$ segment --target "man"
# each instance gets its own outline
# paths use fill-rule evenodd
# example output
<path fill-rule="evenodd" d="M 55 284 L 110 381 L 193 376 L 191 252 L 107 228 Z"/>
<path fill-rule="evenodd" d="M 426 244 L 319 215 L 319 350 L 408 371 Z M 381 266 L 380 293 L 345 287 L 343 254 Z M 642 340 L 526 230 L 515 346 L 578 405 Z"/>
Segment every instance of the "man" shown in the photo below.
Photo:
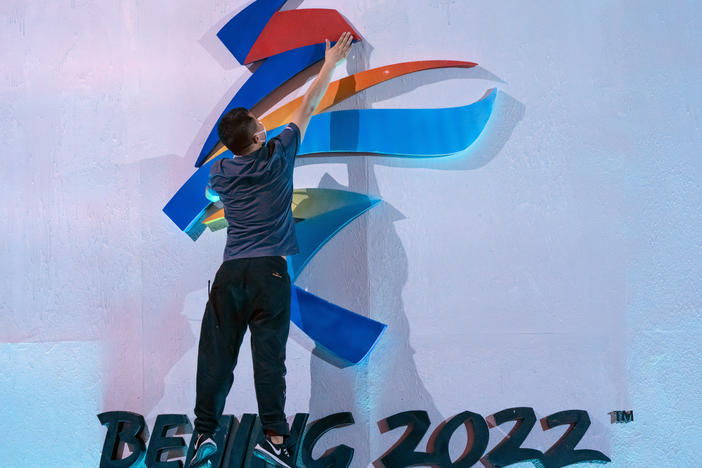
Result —
<path fill-rule="evenodd" d="M 255 448 L 256 455 L 287 468 L 295 466 L 287 439 L 290 434 L 284 411 L 285 397 L 285 354 L 289 328 L 291 284 L 285 257 L 298 252 L 291 207 L 294 159 L 309 122 L 328 86 L 335 67 L 345 59 L 353 39 L 351 33 L 344 33 L 333 48 L 327 40 L 323 67 L 305 95 L 302 104 L 293 114 L 291 123 L 276 137 L 266 143 L 266 130 L 260 121 L 245 108 L 234 109 L 223 116 L 218 126 L 219 139 L 236 156 L 219 160 L 212 167 L 206 196 L 212 201 L 221 200 L 228 226 L 223 262 L 215 276 L 202 322 L 198 354 L 195 416 L 196 442 L 191 467 L 205 466 L 218 450 L 213 436 L 233 381 L 233 372 L 246 328 L 250 329 L 256 395 L 264 436 Z"/>

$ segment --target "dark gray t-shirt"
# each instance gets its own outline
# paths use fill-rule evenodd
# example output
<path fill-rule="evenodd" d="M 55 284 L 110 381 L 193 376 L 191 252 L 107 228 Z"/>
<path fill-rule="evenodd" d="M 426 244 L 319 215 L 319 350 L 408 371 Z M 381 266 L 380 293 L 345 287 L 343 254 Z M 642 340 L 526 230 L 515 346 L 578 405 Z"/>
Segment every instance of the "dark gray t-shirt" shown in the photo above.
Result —
<path fill-rule="evenodd" d="M 225 217 L 228 223 L 227 240 L 223 260 L 267 256 L 285 256 L 299 253 L 291 207 L 292 200 L 294 160 L 300 143 L 300 129 L 291 122 L 279 135 L 273 138 L 257 151 L 248 155 L 220 159 L 212 165 L 208 186 L 218 194 L 223 205 Z"/>

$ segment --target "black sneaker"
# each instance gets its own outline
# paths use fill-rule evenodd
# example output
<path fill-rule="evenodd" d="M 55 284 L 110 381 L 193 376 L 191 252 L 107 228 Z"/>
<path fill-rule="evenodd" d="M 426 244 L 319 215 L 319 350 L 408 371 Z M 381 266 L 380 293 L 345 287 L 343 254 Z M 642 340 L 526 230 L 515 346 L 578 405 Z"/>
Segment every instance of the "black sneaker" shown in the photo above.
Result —
<path fill-rule="evenodd" d="M 193 468 L 205 467 L 211 465 L 210 460 L 217 451 L 217 447 L 212 434 L 207 433 L 199 434 L 194 446 L 195 454 L 194 454 L 190 463 L 190 467 Z"/>
<path fill-rule="evenodd" d="M 254 450 L 254 454 L 270 463 L 272 463 L 287 468 L 297 468 L 293 456 L 285 442 L 281 444 L 274 444 L 267 435 L 266 437 L 255 446 Z"/>

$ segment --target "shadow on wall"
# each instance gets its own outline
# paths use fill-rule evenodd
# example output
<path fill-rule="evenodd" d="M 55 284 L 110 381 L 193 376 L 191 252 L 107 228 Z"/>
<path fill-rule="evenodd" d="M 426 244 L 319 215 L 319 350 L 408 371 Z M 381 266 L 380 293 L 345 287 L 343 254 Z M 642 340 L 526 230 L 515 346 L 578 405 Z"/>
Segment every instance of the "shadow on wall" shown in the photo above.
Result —
<path fill-rule="evenodd" d="M 317 458 L 327 449 L 343 443 L 354 448 L 353 467 L 367 467 L 370 463 L 371 451 L 369 431 L 374 423 L 374 409 L 377 399 L 373 391 L 374 383 L 369 381 L 370 370 L 380 350 L 377 348 L 359 365 L 340 368 L 324 360 L 324 351 L 316 349 L 310 358 L 310 380 L 311 384 L 309 410 L 311 419 L 316 419 L 341 411 L 349 411 L 354 415 L 355 424 L 347 428 L 332 431 L 319 442 L 313 457 Z M 310 263 L 304 279 L 323 297 L 332 298 L 334 302 L 365 316 L 373 316 L 368 255 L 368 217 L 364 215 L 355 220 L 341 231 Z M 349 187 L 343 186 L 326 174 L 319 183 L 319 187 L 347 190 L 369 194 L 369 183 L 366 158 L 349 156 L 341 158 L 347 166 Z M 361 48 L 357 44 L 347 60 L 347 73 L 351 74 L 367 69 L 372 46 L 364 41 Z M 364 108 L 363 94 L 348 99 L 354 108 Z M 380 341 L 387 339 L 387 334 L 396 332 L 387 329 Z M 330 160 L 324 158 L 316 161 L 326 163 Z M 339 275 L 329 275 L 336 270 Z"/>
<path fill-rule="evenodd" d="M 356 422 L 353 426 L 331 432 L 319 443 L 313 456 L 318 457 L 327 449 L 343 443 L 355 448 L 352 466 L 365 467 L 377 462 L 370 457 L 383 451 L 373 447 L 373 440 L 380 439 L 377 425 L 381 419 L 398 412 L 410 409 L 425 409 L 433 422 L 445 420 L 419 376 L 410 342 L 410 327 L 402 300 L 402 291 L 408 278 L 408 258 L 394 225 L 404 215 L 387 203 L 383 203 L 352 223 L 329 244 L 328 250 L 336 248 L 334 255 L 324 255 L 324 248 L 310 264 L 304 277 L 316 293 L 356 312 L 388 324 L 388 329 L 370 356 L 358 366 L 339 368 L 325 361 L 323 351 L 315 350 L 310 361 L 311 381 L 310 420 L 341 411 L 351 411 Z M 409 169 L 427 167 L 449 170 L 464 170 L 482 167 L 497 155 L 524 114 L 524 105 L 504 93 L 500 93 L 489 125 L 468 153 L 453 157 L 420 159 L 385 157 L 367 157 L 363 155 L 302 158 L 297 161 L 299 166 L 321 162 L 341 162 L 347 165 L 349 185 L 345 188 L 326 173 L 320 182 L 319 188 L 343 189 L 381 197 L 373 165 L 378 164 Z M 469 69 L 432 70 L 402 77 L 364 91 L 332 109 L 369 109 L 374 102 L 405 94 L 413 89 L 449 78 L 499 79 L 483 68 Z M 347 59 L 347 75 L 368 69 L 373 46 L 364 40 Z M 382 248 L 382 259 L 370 258 L 369 242 Z M 329 272 L 341 272 L 333 276 Z M 339 245 L 346 247 L 340 252 Z"/>

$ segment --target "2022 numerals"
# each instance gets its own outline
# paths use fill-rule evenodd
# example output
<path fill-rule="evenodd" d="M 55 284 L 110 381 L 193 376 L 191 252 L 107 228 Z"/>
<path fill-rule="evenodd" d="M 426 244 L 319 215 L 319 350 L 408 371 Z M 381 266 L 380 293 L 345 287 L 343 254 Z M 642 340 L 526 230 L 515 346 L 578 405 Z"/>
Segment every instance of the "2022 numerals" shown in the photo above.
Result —
<path fill-rule="evenodd" d="M 590 418 L 585 410 L 566 410 L 542 418 L 541 425 L 544 431 L 563 425 L 570 425 L 565 433 L 545 452 L 521 446 L 536 423 L 537 418 L 531 407 L 516 407 L 500 411 L 484 419 L 481 415 L 468 411 L 463 412 L 445 421 L 434 430 L 428 442 L 426 451 L 418 451 L 417 446 L 429 429 L 430 423 L 427 412 L 418 410 L 399 413 L 381 421 L 379 425 L 382 433 L 404 426 L 407 428 L 399 440 L 378 459 L 379 464 L 388 468 L 419 466 L 466 468 L 480 462 L 487 468 L 505 467 L 520 462 L 531 462 L 539 468 L 557 468 L 583 462 L 607 463 L 612 460 L 597 450 L 575 449 L 590 425 Z M 468 435 L 466 448 L 455 461 L 450 460 L 448 447 L 451 437 L 460 426 L 465 426 Z M 489 439 L 489 429 L 511 421 L 517 421 L 511 431 L 489 452 L 485 453 Z"/>

